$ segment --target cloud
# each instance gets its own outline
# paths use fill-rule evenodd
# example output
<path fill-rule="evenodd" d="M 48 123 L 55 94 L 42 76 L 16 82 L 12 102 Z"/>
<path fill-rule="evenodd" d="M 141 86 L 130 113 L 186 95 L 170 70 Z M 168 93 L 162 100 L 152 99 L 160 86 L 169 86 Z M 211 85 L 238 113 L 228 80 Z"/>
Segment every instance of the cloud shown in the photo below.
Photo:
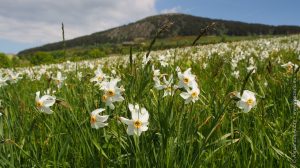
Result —
<path fill-rule="evenodd" d="M 31 43 L 47 43 L 61 40 L 61 22 L 64 22 L 66 38 L 68 39 L 96 32 L 131 22 L 156 13 L 155 6 L 155 0 L 76 0 L 66 0 L 62 1 L 56 0 L 2 0 L 0 7 L 0 38 L 18 42 Z"/>
<path fill-rule="evenodd" d="M 177 6 L 169 9 L 165 9 L 161 10 L 160 14 L 161 13 L 163 14 L 170 13 L 177 13 L 181 11 L 181 7 L 179 6 Z"/>

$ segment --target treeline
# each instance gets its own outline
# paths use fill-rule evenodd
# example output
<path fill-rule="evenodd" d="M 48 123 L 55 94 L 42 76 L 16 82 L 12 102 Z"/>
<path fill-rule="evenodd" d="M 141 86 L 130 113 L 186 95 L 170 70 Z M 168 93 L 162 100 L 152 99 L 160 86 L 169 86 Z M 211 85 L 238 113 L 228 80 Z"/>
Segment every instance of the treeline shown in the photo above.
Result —
<path fill-rule="evenodd" d="M 46 64 L 50 64 L 63 62 L 68 60 L 73 61 L 78 61 L 88 59 L 99 58 L 108 56 L 106 55 L 108 54 L 104 52 L 97 48 L 93 48 L 95 49 L 77 50 L 75 50 L 77 49 L 65 51 L 61 50 L 50 52 L 40 51 L 25 55 L 20 57 L 21 56 L 10 56 L 3 53 L 0 53 L 0 68 L 5 68 L 18 67 L 35 65 Z"/>
<path fill-rule="evenodd" d="M 10 55 L 7 55 L 3 53 L 0 53 L 0 68 L 8 68 L 20 66 L 25 66 L 30 65 L 29 61 L 25 59 L 20 59 L 19 57 Z"/>
<path fill-rule="evenodd" d="M 27 60 L 30 64 L 31 65 L 47 64 L 58 63 L 63 62 L 68 60 L 73 61 L 78 61 L 82 60 L 87 59 L 99 58 L 107 56 L 107 53 L 104 52 L 97 48 L 92 48 L 94 49 L 86 49 L 82 50 L 78 49 L 66 50 L 68 51 L 63 50 L 59 50 L 50 52 L 40 51 L 25 55 L 18 57 L 23 60 Z"/>

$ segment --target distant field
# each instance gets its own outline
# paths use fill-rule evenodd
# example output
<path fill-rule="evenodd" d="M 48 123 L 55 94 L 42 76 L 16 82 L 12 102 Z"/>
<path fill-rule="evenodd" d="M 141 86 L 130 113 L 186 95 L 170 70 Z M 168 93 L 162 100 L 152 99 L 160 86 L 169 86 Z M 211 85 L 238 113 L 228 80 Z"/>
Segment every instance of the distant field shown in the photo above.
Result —
<path fill-rule="evenodd" d="M 86 46 L 71 48 L 64 50 L 58 50 L 47 52 L 35 52 L 30 54 L 20 55 L 21 61 L 20 65 L 27 66 L 31 64 L 35 65 L 42 64 L 56 63 L 63 62 L 67 60 L 76 61 L 99 58 L 104 57 L 108 57 L 112 55 L 120 55 L 129 54 L 129 46 L 121 44 L 112 44 L 108 43 L 106 44 L 98 44 Z M 153 45 L 152 50 L 161 50 L 173 48 L 179 48 L 184 47 L 191 46 L 193 42 L 196 38 L 196 36 L 186 36 L 182 37 L 178 37 L 166 38 L 162 39 L 158 38 L 155 44 Z M 281 37 L 279 36 L 273 36 L 266 35 L 262 36 L 202 36 L 196 45 L 203 45 L 219 43 L 224 42 L 230 42 L 246 40 L 253 40 L 262 38 Z M 133 53 L 145 52 L 150 44 L 151 40 L 147 40 L 145 41 L 139 41 L 134 43 L 132 47 Z"/>
<path fill-rule="evenodd" d="M 265 38 L 276 37 L 276 36 L 267 35 L 264 35 L 260 36 L 205 36 L 201 37 L 201 40 L 197 43 L 200 44 L 210 44 L 224 42 L 229 42 L 245 40 L 253 40 L 261 38 Z M 175 47 L 178 46 L 190 46 L 196 38 L 196 36 L 185 36 L 183 37 L 178 37 L 162 39 L 158 39 L 156 45 L 157 47 L 166 45 L 167 46 Z M 147 44 L 151 43 L 148 40 Z"/>
<path fill-rule="evenodd" d="M 205 37 L 200 40 L 200 44 L 205 44 L 223 41 L 237 41 L 230 43 L 222 43 L 184 47 L 162 50 L 163 46 L 184 46 L 191 43 L 195 37 L 180 38 L 180 37 L 157 41 L 153 50 L 147 58 L 146 53 L 136 49 L 131 57 L 129 54 L 84 60 L 69 61 L 51 65 L 51 60 L 45 65 L 0 69 L 0 167 L 160 167 L 180 168 L 195 167 L 283 167 L 300 167 L 299 156 L 300 149 L 299 128 L 299 111 L 300 107 L 299 94 L 300 35 L 276 37 Z M 74 56 L 77 52 L 91 49 L 89 48 L 67 50 L 67 55 Z M 128 52 L 128 48 L 124 47 L 124 53 Z"/>

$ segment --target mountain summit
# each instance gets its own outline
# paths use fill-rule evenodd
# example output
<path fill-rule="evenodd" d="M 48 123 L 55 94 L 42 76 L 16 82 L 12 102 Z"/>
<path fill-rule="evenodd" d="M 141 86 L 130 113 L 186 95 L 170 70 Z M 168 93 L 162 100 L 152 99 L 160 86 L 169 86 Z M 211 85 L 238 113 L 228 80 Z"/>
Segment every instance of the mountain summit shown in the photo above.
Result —
<path fill-rule="evenodd" d="M 78 37 L 70 40 L 66 40 L 65 43 L 67 48 L 79 47 L 93 45 L 109 43 L 116 44 L 124 42 L 133 41 L 138 40 L 136 39 L 148 40 L 154 37 L 158 29 L 165 23 L 170 22 L 174 23 L 169 30 L 161 34 L 160 38 L 174 37 L 179 36 L 194 36 L 198 35 L 203 28 L 210 24 L 214 22 L 216 23 L 215 29 L 207 33 L 210 35 L 222 35 L 237 36 L 260 35 L 270 35 L 293 34 L 300 33 L 300 26 L 276 26 L 260 24 L 247 23 L 236 21 L 230 21 L 217 19 L 213 19 L 195 16 L 184 14 L 172 13 L 174 14 L 164 14 L 152 16 L 143 19 L 136 22 L 99 32 L 94 33 L 89 35 Z M 41 51 L 49 51 L 58 50 L 63 48 L 63 42 L 56 42 L 42 46 L 25 50 L 20 52 L 19 54 L 27 54 L 32 52 Z"/>

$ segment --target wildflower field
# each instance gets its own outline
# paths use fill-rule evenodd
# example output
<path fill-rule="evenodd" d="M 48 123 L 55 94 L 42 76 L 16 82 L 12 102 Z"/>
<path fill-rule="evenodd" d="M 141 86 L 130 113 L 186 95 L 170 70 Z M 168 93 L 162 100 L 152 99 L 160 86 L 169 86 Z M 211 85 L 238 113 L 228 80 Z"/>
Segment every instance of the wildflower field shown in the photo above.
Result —
<path fill-rule="evenodd" d="M 172 49 L 152 52 L 148 55 L 143 53 L 76 62 L 9 69 L 0 69 L 0 167 L 168 167 L 172 168 L 205 167 L 300 167 L 299 152 L 300 144 L 299 125 L 294 124 L 299 120 L 299 79 L 300 49 L 300 35 L 282 37 Z"/>

